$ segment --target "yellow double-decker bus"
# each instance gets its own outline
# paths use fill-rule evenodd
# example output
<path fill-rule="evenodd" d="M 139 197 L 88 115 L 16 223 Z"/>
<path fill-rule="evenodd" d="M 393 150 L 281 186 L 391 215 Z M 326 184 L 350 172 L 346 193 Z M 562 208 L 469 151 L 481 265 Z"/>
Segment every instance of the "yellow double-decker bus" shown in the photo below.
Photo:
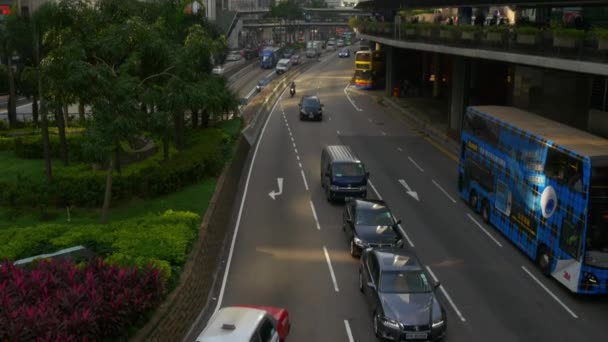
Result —
<path fill-rule="evenodd" d="M 366 89 L 382 88 L 385 83 L 384 51 L 376 51 L 366 50 L 356 52 L 355 57 L 355 86 L 359 88 Z"/>

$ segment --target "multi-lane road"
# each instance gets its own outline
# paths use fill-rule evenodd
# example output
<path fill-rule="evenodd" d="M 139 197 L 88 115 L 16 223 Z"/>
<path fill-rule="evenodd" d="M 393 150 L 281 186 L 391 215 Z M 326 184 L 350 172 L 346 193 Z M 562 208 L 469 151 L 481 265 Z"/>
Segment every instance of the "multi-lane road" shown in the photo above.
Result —
<path fill-rule="evenodd" d="M 358 261 L 350 256 L 346 239 L 341 227 L 342 205 L 327 203 L 320 185 L 320 154 L 323 146 L 331 144 L 349 144 L 365 163 L 371 174 L 369 197 L 385 199 L 400 220 L 410 248 L 414 248 L 429 270 L 442 284 L 438 291 L 448 313 L 448 332 L 445 341 L 579 341 L 604 340 L 607 334 L 608 301 L 604 298 L 577 297 L 548 277 L 542 276 L 531 262 L 496 230 L 488 226 L 460 200 L 456 191 L 456 158 L 432 143 L 391 110 L 376 103 L 371 97 L 346 88 L 352 74 L 352 59 L 338 59 L 334 53 L 297 78 L 298 95 L 294 99 L 283 93 L 264 125 L 250 164 L 244 173 L 246 180 L 235 209 L 234 239 L 230 236 L 225 270 L 220 276 L 221 288 L 217 297 L 217 307 L 244 304 L 280 306 L 289 309 L 293 327 L 289 341 L 374 341 L 371 315 L 357 285 Z M 303 94 L 318 94 L 325 105 L 323 122 L 299 122 L 297 102 Z M 405 184 L 417 195 L 408 194 Z M 280 191 L 273 199 L 268 193 Z M 282 179 L 283 187 L 279 190 L 278 179 Z"/>

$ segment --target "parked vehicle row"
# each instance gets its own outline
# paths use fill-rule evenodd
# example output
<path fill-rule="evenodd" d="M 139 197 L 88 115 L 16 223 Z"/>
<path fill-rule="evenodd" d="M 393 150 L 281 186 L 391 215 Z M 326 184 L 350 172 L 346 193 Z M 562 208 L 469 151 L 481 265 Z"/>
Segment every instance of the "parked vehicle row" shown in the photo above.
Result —
<path fill-rule="evenodd" d="M 440 284 L 431 277 L 412 249 L 404 248 L 404 239 L 399 226 L 402 220 L 397 220 L 384 200 L 366 199 L 369 174 L 364 164 L 349 146 L 335 145 L 325 147 L 322 151 L 320 168 L 321 174 L 321 185 L 329 202 L 338 199 L 345 199 L 342 221 L 342 228 L 349 244 L 350 254 L 354 257 L 360 257 L 358 282 L 360 290 L 364 295 L 372 313 L 372 325 L 374 333 L 379 339 L 395 341 L 426 340 L 438 341 L 445 336 L 447 328 L 447 316 L 443 305 L 435 293 Z"/>

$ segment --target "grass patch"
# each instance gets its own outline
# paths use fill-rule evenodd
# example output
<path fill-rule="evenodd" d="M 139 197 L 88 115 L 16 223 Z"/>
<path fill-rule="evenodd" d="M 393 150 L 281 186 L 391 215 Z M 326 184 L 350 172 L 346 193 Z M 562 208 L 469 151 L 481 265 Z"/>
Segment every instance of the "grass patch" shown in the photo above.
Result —
<path fill-rule="evenodd" d="M 45 168 L 43 159 L 25 159 L 16 157 L 13 151 L 0 151 L 0 181 L 13 181 L 16 179 L 16 175 L 21 175 L 25 177 L 44 180 L 45 178 Z M 65 168 L 61 160 L 52 160 L 53 173 L 60 172 Z"/>
<path fill-rule="evenodd" d="M 167 195 L 147 200 L 135 199 L 120 203 L 114 203 L 113 208 L 110 209 L 109 218 L 110 222 L 121 220 L 152 214 L 160 213 L 170 209 L 176 211 L 187 211 L 199 214 L 202 217 L 206 211 L 218 180 L 214 178 L 208 178 L 199 183 L 186 187 L 180 191 Z M 10 212 L 7 208 L 0 208 L 0 229 L 16 227 L 25 227 L 43 223 L 39 219 L 36 213 L 24 213 L 9 220 Z M 90 224 L 98 223 L 100 218 L 100 208 L 72 208 L 70 211 L 70 223 L 75 225 Z M 52 218 L 44 222 L 45 223 L 59 223 L 63 224 L 67 223 L 68 217 L 67 207 L 62 209 L 49 209 Z"/>

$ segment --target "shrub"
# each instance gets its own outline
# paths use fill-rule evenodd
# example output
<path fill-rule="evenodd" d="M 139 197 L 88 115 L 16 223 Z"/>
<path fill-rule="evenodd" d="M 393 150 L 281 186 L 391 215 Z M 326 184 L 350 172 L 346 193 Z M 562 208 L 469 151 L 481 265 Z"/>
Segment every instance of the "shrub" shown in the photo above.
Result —
<path fill-rule="evenodd" d="M 594 38 L 602 40 L 608 39 L 608 29 L 604 28 L 595 28 L 591 31 Z"/>
<path fill-rule="evenodd" d="M 0 266 L 0 340 L 14 341 L 43 339 L 48 340 L 114 340 L 127 337 L 129 328 L 141 321 L 141 317 L 159 304 L 166 293 L 166 283 L 158 270 L 151 266 L 140 270 L 134 267 L 124 268 L 108 264 L 100 260 L 94 260 L 80 268 L 70 260 L 54 261 L 39 261 L 30 269 L 19 268 L 7 262 Z"/>
<path fill-rule="evenodd" d="M 149 215 L 138 218 L 113 222 L 107 225 L 91 224 L 77 226 L 64 224 L 50 224 L 21 228 L 13 228 L 0 230 L 0 239 L 5 243 L 0 245 L 0 260 L 14 260 L 51 252 L 78 245 L 86 246 L 100 256 L 120 265 L 131 265 L 142 267 L 150 263 L 162 271 L 165 277 L 171 278 L 171 267 L 181 267 L 184 263 L 190 250 L 192 241 L 196 238 L 200 216 L 194 213 L 186 212 L 177 212 L 169 210 L 161 214 Z"/>
<path fill-rule="evenodd" d="M 3 120 L 0 120 L 0 131 L 4 131 L 9 129 L 9 126 L 7 122 Z"/>
<path fill-rule="evenodd" d="M 505 33 L 509 31 L 509 26 L 503 25 L 491 25 L 493 26 L 488 26 L 484 28 L 484 31 L 492 33 Z"/>
<path fill-rule="evenodd" d="M 32 136 L 24 136 L 15 138 L 15 153 L 17 157 L 28 159 L 39 159 L 43 158 L 43 144 L 41 135 L 36 135 Z M 84 138 L 82 134 L 71 134 L 66 136 L 66 141 L 68 148 L 70 160 L 75 162 L 86 161 L 82 146 Z M 59 158 L 61 153 L 59 137 L 54 135 L 49 135 L 51 158 Z"/>
<path fill-rule="evenodd" d="M 515 28 L 515 32 L 522 35 L 535 35 L 539 33 L 540 31 L 538 28 L 530 26 L 516 26 Z"/>
<path fill-rule="evenodd" d="M 4 137 L 0 136 L 0 151 L 13 151 L 15 148 L 15 139 L 10 137 Z M 0 122 L 2 122 L 1 119 Z"/>
<path fill-rule="evenodd" d="M 458 31 L 463 32 L 474 32 L 481 31 L 481 30 L 480 26 L 472 25 L 459 25 L 457 26 L 456 26 Z"/>

